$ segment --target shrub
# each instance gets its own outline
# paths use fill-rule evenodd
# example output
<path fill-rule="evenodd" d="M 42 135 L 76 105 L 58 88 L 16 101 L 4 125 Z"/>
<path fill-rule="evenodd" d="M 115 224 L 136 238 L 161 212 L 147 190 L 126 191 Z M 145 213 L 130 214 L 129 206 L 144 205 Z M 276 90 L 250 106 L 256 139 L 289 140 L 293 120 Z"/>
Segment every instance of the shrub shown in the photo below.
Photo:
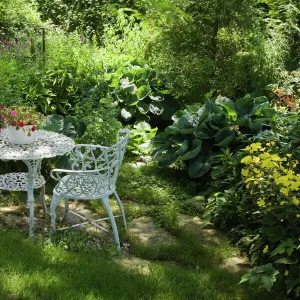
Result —
<path fill-rule="evenodd" d="M 220 153 L 222 149 L 230 148 L 232 150 L 236 149 L 248 142 L 248 138 L 268 128 L 268 124 L 272 123 L 276 115 L 276 111 L 270 108 L 268 100 L 264 97 L 254 98 L 247 96 L 234 102 L 227 98 L 219 97 L 215 101 L 208 99 L 202 107 L 194 106 L 189 106 L 183 111 L 176 112 L 172 117 L 174 124 L 167 127 L 164 132 L 157 135 L 153 140 L 157 147 L 153 153 L 155 158 L 159 157 L 158 164 L 161 167 L 169 166 L 179 160 L 183 161 L 187 166 L 190 177 L 194 178 L 201 177 L 210 170 L 213 156 Z"/>
<path fill-rule="evenodd" d="M 243 168 L 241 172 L 245 189 L 241 201 L 239 210 L 247 213 L 249 221 L 248 229 L 252 229 L 252 239 L 250 248 L 251 262 L 260 264 L 267 263 L 271 263 L 278 270 L 279 278 L 283 279 L 288 293 L 292 291 L 299 296 L 300 288 L 300 272 L 299 256 L 300 246 L 299 242 L 300 230 L 300 174 L 295 171 L 298 164 L 298 161 L 292 159 L 292 154 L 278 155 L 273 141 L 263 145 L 260 143 L 254 143 L 244 149 L 246 154 L 241 161 Z M 244 277 L 244 281 L 251 281 L 249 277 Z"/>
<path fill-rule="evenodd" d="M 32 3 L 32 1 L 18 0 L 2 0 L 0 4 L 0 40 L 17 39 L 25 35 L 33 34 L 34 32 L 39 30 L 43 26 L 43 22 L 41 21 L 39 13 L 38 14 L 35 7 Z"/>

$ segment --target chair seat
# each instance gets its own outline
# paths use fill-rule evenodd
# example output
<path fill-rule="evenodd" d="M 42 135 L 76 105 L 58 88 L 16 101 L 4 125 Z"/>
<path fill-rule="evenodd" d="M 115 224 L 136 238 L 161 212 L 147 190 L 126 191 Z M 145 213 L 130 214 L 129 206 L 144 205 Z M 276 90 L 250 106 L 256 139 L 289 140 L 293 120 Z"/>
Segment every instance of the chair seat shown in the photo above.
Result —
<path fill-rule="evenodd" d="M 54 193 L 58 195 L 62 195 L 66 198 L 77 199 L 94 199 L 99 198 L 106 197 L 113 193 L 115 189 L 109 189 L 109 176 L 95 175 L 89 176 L 79 175 L 73 176 L 75 175 L 67 175 L 62 177 L 60 181 L 54 189 Z"/>

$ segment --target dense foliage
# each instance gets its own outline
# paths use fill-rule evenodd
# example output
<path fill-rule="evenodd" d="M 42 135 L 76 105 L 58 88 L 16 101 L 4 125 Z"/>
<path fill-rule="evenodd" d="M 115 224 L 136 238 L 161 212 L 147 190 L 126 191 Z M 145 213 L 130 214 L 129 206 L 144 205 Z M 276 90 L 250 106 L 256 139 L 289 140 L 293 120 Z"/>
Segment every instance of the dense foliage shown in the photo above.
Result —
<path fill-rule="evenodd" d="M 274 119 L 276 111 L 270 107 L 268 100 L 264 97 L 254 98 L 247 96 L 244 98 L 240 99 L 235 102 L 227 98 L 220 97 L 213 101 L 208 99 L 202 107 L 189 106 L 186 110 L 176 112 L 172 117 L 174 124 L 167 127 L 164 132 L 157 135 L 153 141 L 158 145 L 154 153 L 155 157 L 161 156 L 157 164 L 162 167 L 168 166 L 179 160 L 184 161 L 188 167 L 189 176 L 193 178 L 200 177 L 210 170 L 213 157 L 223 149 L 228 148 L 234 150 L 247 142 L 255 134 L 267 128 Z"/>
<path fill-rule="evenodd" d="M 289 295 L 299 296 L 299 195 L 300 123 L 299 116 L 300 86 L 299 56 L 300 44 L 300 8 L 297 0 L 211 0 L 150 0 L 124 1 L 62 0 L 2 0 L 0 6 L 0 103 L 7 106 L 26 105 L 49 116 L 43 128 L 72 136 L 77 142 L 109 145 L 114 140 L 116 131 L 123 126 L 131 127 L 131 141 L 127 150 L 141 159 L 150 154 L 154 142 L 156 148 L 154 152 L 159 167 L 175 166 L 186 171 L 198 192 L 199 182 L 203 183 L 202 195 L 205 200 L 201 206 L 205 225 L 211 222 L 231 232 L 238 244 L 249 256 L 256 268 L 242 278 L 241 282 L 258 283 L 267 290 L 284 283 Z M 177 208 L 168 204 L 166 195 L 165 211 L 173 215 Z"/>

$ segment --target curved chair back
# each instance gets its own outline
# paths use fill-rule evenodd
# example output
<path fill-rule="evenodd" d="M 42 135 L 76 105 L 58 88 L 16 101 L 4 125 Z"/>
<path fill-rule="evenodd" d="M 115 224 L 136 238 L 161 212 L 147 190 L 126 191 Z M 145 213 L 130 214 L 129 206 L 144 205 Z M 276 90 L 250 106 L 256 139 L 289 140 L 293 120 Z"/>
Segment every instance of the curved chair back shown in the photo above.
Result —
<path fill-rule="evenodd" d="M 72 174 L 70 179 L 65 182 L 64 185 L 78 185 L 78 178 L 82 178 L 82 183 L 86 186 L 87 183 L 93 191 L 98 194 L 109 194 L 114 192 L 116 187 L 116 183 L 120 167 L 122 163 L 126 148 L 130 135 L 130 131 L 127 129 L 120 129 L 118 133 L 117 143 L 109 147 L 107 147 L 96 145 L 80 144 L 76 145 L 71 154 L 70 161 L 71 159 L 71 170 L 82 171 L 82 172 L 76 174 Z M 69 187 L 68 191 L 70 192 Z"/>

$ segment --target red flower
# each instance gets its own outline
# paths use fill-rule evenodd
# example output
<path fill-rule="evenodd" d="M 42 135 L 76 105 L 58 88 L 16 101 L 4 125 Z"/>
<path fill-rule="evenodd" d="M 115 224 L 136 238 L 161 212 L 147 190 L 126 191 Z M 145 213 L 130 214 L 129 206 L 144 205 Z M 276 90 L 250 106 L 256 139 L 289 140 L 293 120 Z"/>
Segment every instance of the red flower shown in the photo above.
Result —
<path fill-rule="evenodd" d="M 21 121 L 20 121 L 18 125 L 20 126 L 18 127 L 22 127 L 25 126 L 25 123 Z"/>
<path fill-rule="evenodd" d="M 33 125 L 31 129 L 33 131 L 35 131 L 37 127 L 35 126 L 37 125 Z"/>
<path fill-rule="evenodd" d="M 15 120 L 14 122 L 13 120 L 11 123 L 11 126 L 15 126 L 16 124 Z"/>
<path fill-rule="evenodd" d="M 0 110 L 4 109 L 2 108 L 4 107 L 0 106 Z"/>

